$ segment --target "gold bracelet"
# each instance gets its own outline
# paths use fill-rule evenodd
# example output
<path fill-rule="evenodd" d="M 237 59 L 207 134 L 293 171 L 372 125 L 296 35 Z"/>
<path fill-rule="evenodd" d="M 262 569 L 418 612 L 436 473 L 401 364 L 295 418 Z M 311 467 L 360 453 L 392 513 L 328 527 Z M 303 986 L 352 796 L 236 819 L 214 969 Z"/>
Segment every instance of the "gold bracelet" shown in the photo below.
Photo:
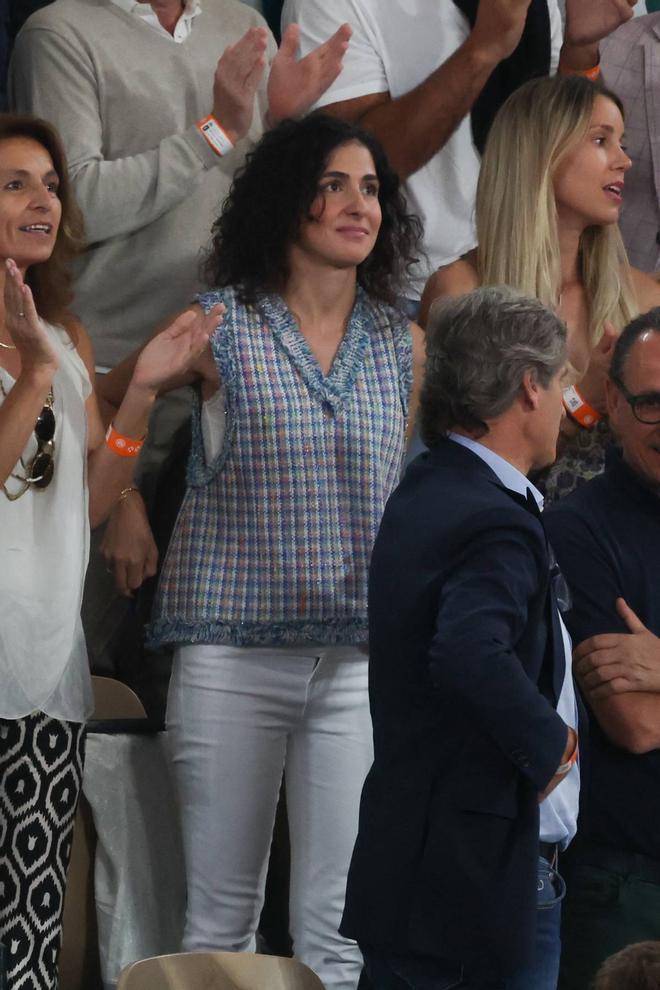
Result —
<path fill-rule="evenodd" d="M 117 501 L 120 502 L 124 501 L 131 493 L 135 493 L 140 494 L 140 489 L 134 486 L 129 486 L 121 491 L 118 497 Z"/>

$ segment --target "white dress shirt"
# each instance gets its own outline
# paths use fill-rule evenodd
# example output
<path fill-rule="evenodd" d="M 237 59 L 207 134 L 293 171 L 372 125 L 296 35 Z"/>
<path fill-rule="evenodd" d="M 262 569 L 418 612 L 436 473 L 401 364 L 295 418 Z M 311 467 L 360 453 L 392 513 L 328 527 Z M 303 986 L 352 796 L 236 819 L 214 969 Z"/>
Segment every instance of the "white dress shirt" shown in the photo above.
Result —
<path fill-rule="evenodd" d="M 563 850 L 570 842 L 576 833 L 579 805 L 580 771 L 577 762 L 563 780 L 540 805 L 540 841 L 559 844 Z M 537 502 L 539 510 L 543 509 L 543 496 L 521 471 L 488 447 L 468 437 L 450 432 L 448 436 L 453 441 L 466 447 L 482 459 L 493 471 L 504 486 L 512 491 L 524 496 L 530 491 Z M 565 675 L 556 710 L 567 725 L 577 730 L 577 707 L 572 672 L 572 643 L 560 613 L 559 615 L 565 658 Z"/>
<path fill-rule="evenodd" d="M 185 0 L 183 10 L 172 35 L 165 29 L 160 22 L 150 3 L 133 0 L 111 0 L 115 5 L 139 18 L 147 24 L 154 30 L 176 43 L 181 43 L 189 37 L 193 20 L 201 11 L 199 0 Z"/>

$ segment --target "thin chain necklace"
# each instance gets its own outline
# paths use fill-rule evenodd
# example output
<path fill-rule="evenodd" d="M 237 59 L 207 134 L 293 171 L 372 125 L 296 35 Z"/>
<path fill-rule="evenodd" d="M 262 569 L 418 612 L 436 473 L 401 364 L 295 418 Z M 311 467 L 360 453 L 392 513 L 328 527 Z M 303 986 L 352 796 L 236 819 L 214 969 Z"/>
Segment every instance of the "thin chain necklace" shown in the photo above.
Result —
<path fill-rule="evenodd" d="M 6 343 L 0 340 L 0 347 L 1 349 L 10 350 L 17 350 L 17 348 L 15 344 L 11 343 Z"/>

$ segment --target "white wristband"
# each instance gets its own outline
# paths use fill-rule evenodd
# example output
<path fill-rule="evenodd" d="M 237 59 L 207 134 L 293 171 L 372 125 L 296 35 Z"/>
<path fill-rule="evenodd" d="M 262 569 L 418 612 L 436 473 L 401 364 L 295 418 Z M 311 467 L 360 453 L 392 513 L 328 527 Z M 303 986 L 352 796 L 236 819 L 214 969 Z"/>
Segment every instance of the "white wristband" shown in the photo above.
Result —
<path fill-rule="evenodd" d="M 582 396 L 575 386 L 571 386 L 563 389 L 563 400 L 566 410 L 573 419 L 586 429 L 592 429 L 602 418 L 600 413 L 592 407 Z"/>
<path fill-rule="evenodd" d="M 563 389 L 563 399 L 568 411 L 573 412 L 571 413 L 578 411 L 584 403 L 581 397 L 574 386 L 570 386 Z"/>
<path fill-rule="evenodd" d="M 222 157 L 235 148 L 233 143 L 213 115 L 209 115 L 198 122 L 196 126 L 209 145 L 218 156 Z"/>

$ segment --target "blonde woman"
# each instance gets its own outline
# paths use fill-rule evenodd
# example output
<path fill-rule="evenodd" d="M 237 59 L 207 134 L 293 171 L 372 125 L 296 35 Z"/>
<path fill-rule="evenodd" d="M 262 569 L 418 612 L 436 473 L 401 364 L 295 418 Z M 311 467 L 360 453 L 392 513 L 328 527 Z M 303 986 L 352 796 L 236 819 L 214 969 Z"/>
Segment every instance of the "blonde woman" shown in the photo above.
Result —
<path fill-rule="evenodd" d="M 632 164 L 622 144 L 624 127 L 622 108 L 617 97 L 601 85 L 578 76 L 535 79 L 512 94 L 497 115 L 485 149 L 476 202 L 478 248 L 468 256 L 436 272 L 427 283 L 422 301 L 420 321 L 423 325 L 434 298 L 468 292 L 479 285 L 509 284 L 555 308 L 567 324 L 571 380 L 567 382 L 566 401 L 570 411 L 561 430 L 564 438 L 561 455 L 544 480 L 546 496 L 554 500 L 601 471 L 609 433 L 604 417 L 604 381 L 614 340 L 621 328 L 637 313 L 660 304 L 659 282 L 629 266 L 617 225 L 627 171 Z"/>

